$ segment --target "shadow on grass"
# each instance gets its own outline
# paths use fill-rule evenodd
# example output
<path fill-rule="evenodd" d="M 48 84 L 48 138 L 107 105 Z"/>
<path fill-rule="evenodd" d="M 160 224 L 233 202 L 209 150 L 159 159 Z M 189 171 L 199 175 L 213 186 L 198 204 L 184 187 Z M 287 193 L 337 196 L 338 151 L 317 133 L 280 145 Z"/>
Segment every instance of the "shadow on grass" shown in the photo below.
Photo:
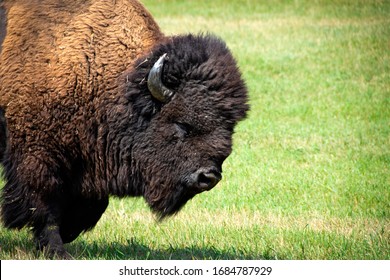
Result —
<path fill-rule="evenodd" d="M 272 259 L 272 255 L 260 255 L 243 252 L 232 248 L 225 250 L 212 247 L 203 247 L 191 246 L 182 248 L 173 247 L 171 246 L 165 249 L 153 249 L 135 239 L 130 239 L 125 244 L 121 243 L 110 243 L 104 244 L 100 242 L 95 242 L 77 241 L 71 244 L 66 245 L 68 252 L 76 259 L 91 259 L 120 260 L 125 260 L 129 259 L 134 260 L 229 260 L 246 259 L 244 260 L 257 259 Z"/>
<path fill-rule="evenodd" d="M 75 259 L 90 260 L 184 260 L 232 260 L 243 259 L 247 260 L 254 259 L 274 259 L 273 254 L 255 254 L 241 251 L 231 248 L 224 250 L 210 246 L 200 247 L 196 246 L 180 247 L 174 247 L 170 246 L 165 249 L 155 249 L 150 247 L 135 239 L 131 239 L 124 243 L 115 242 L 113 243 L 104 243 L 100 241 L 91 241 L 77 240 L 65 246 L 67 250 Z M 0 236 L 0 259 L 48 259 L 42 252 L 36 250 L 35 244 L 32 239 L 25 236 L 10 235 L 6 236 Z"/>
<path fill-rule="evenodd" d="M 80 237 L 71 243 L 65 245 L 66 249 L 74 259 L 89 260 L 174 260 L 234 260 L 241 259 L 246 260 L 257 259 L 276 259 L 277 252 L 270 248 L 255 253 L 252 248 L 237 248 L 223 244 L 217 247 L 206 243 L 199 245 L 193 245 L 190 239 L 187 246 L 176 246 L 169 244 L 162 244 L 161 247 L 152 245 L 147 241 L 134 238 L 119 242 L 104 242 L 104 240 L 87 240 Z M 26 228 L 19 231 L 7 230 L 0 226 L 0 259 L 48 259 L 43 252 L 37 250 L 31 234 Z"/>

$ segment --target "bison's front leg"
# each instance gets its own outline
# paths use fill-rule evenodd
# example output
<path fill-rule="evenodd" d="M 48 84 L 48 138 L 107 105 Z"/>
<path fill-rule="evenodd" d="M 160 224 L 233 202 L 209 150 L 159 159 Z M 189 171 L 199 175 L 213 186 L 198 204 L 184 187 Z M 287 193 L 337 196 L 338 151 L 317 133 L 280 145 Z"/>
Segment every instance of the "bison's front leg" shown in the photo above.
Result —
<path fill-rule="evenodd" d="M 48 253 L 49 257 L 54 258 L 71 259 L 71 257 L 66 251 L 63 245 L 63 241 L 60 235 L 60 231 L 57 220 L 54 215 L 50 213 L 47 217 L 46 221 L 41 224 L 38 223 L 34 225 L 34 234 L 37 244 L 38 249 Z"/>
<path fill-rule="evenodd" d="M 26 226 L 32 226 L 38 248 L 48 252 L 50 257 L 69 258 L 63 246 L 63 242 L 60 236 L 59 228 L 62 212 L 64 185 L 59 175 L 59 165 L 54 162 L 48 153 L 34 151 L 31 147 L 31 153 L 19 158 L 18 153 L 11 153 L 6 155 L 4 169 L 7 182 L 3 189 L 2 198 L 2 210 L 1 212 L 4 224 L 7 228 L 15 228 L 20 229 Z"/>
<path fill-rule="evenodd" d="M 65 203 L 60 226 L 60 234 L 63 242 L 67 243 L 71 242 L 78 237 L 81 232 L 89 230 L 93 228 L 96 224 L 107 207 L 108 205 L 108 196 L 104 196 L 101 198 L 86 198 L 79 196 L 74 195 L 68 198 L 67 202 Z"/>

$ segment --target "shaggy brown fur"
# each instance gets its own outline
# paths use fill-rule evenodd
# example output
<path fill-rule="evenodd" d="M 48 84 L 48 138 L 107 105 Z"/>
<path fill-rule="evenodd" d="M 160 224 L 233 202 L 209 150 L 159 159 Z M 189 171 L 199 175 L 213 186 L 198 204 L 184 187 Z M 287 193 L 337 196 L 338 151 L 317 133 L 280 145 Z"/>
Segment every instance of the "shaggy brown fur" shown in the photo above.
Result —
<path fill-rule="evenodd" d="M 2 161 L 5 151 L 6 148 L 7 136 L 6 120 L 5 118 L 4 111 L 0 106 L 0 162 Z"/>
<path fill-rule="evenodd" d="M 104 1 L 106 0 L 90 1 L 81 0 L 73 1 L 65 1 L 56 0 L 44 1 L 38 0 L 7 1 L 3 2 L 7 12 L 7 33 L 3 43 L 0 59 L 0 105 L 5 109 L 8 123 L 14 137 L 13 146 L 24 146 L 23 154 L 29 147 L 23 144 L 30 141 L 32 136 L 37 141 L 45 142 L 49 139 L 57 139 L 57 145 L 67 147 L 81 136 L 74 120 L 86 121 L 92 118 L 96 101 L 102 93 L 117 87 L 116 79 L 122 72 L 130 67 L 135 58 L 147 51 L 160 40 L 163 36 L 154 20 L 141 4 L 134 0 Z M 31 128 L 25 126 L 34 119 L 34 133 L 31 135 Z M 89 127 L 88 122 L 80 125 Z"/>
<path fill-rule="evenodd" d="M 12 228 L 32 227 L 38 248 L 47 248 L 50 254 L 68 257 L 62 244 L 73 241 L 81 232 L 91 229 L 97 222 L 107 207 L 109 195 L 124 196 L 143 196 L 154 212 L 163 217 L 176 213 L 187 201 L 200 192 L 211 189 L 221 179 L 222 163 L 231 152 L 233 130 L 237 122 L 244 118 L 248 109 L 246 88 L 234 59 L 225 44 L 213 35 L 164 37 L 150 14 L 136 0 L 100 1 L 72 1 L 48 0 L 44 1 L 8 0 L 3 3 L 6 11 L 6 32 L 0 56 L 0 105 L 5 111 L 0 110 L 0 157 L 4 154 L 3 162 L 6 182 L 2 194 L 2 216 L 5 226 Z M 164 102 L 151 93 L 147 82 L 150 71 L 160 57 L 167 57 L 161 72 L 161 81 L 174 95 Z"/>

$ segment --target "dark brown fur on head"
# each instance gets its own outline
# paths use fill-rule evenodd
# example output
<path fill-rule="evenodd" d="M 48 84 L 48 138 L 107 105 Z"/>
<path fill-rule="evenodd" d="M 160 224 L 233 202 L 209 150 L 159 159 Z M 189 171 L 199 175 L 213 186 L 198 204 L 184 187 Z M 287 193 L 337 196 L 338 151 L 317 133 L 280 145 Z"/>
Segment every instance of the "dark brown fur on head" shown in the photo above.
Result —
<path fill-rule="evenodd" d="M 189 184 L 191 175 L 199 169 L 215 169 L 217 173 L 222 171 L 222 163 L 231 152 L 233 130 L 238 121 L 244 118 L 248 109 L 247 100 L 247 90 L 235 61 L 230 52 L 223 41 L 211 35 L 187 35 L 169 38 L 166 42 L 157 46 L 152 50 L 151 55 L 138 61 L 135 71 L 129 74 L 128 78 L 130 82 L 126 90 L 126 97 L 130 105 L 141 119 L 137 122 L 143 124 L 143 129 L 135 134 L 131 154 L 132 166 L 137 167 L 142 183 L 143 195 L 153 209 L 161 216 L 171 215 L 178 211 L 187 201 L 202 190 Z M 155 62 L 164 53 L 167 57 L 162 73 L 162 83 L 173 92 L 173 97 L 165 103 L 160 102 L 152 97 L 148 91 L 146 82 L 148 73 Z"/>

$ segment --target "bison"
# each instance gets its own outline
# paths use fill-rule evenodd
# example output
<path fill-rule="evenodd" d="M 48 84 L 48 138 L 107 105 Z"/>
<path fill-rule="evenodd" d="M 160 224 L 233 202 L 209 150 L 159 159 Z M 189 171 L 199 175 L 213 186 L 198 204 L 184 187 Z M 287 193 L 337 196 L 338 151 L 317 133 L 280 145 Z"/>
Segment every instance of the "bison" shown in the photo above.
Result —
<path fill-rule="evenodd" d="M 31 228 L 38 248 L 53 256 L 64 258 L 70 257 L 63 244 L 73 241 L 81 233 L 93 228 L 107 207 L 110 195 L 121 197 L 142 196 L 160 219 L 178 212 L 186 202 L 201 192 L 210 190 L 221 180 L 222 164 L 232 150 L 232 137 L 235 125 L 246 116 L 248 110 L 247 89 L 235 60 L 225 43 L 216 36 L 209 34 L 167 36 L 162 33 L 150 13 L 137 0 L 82 0 L 72 1 L 50 0 L 6 0 L 1 2 L 0 51 L 0 148 L 5 184 L 1 194 L 2 219 L 5 227 L 20 229 L 27 226 Z"/>

